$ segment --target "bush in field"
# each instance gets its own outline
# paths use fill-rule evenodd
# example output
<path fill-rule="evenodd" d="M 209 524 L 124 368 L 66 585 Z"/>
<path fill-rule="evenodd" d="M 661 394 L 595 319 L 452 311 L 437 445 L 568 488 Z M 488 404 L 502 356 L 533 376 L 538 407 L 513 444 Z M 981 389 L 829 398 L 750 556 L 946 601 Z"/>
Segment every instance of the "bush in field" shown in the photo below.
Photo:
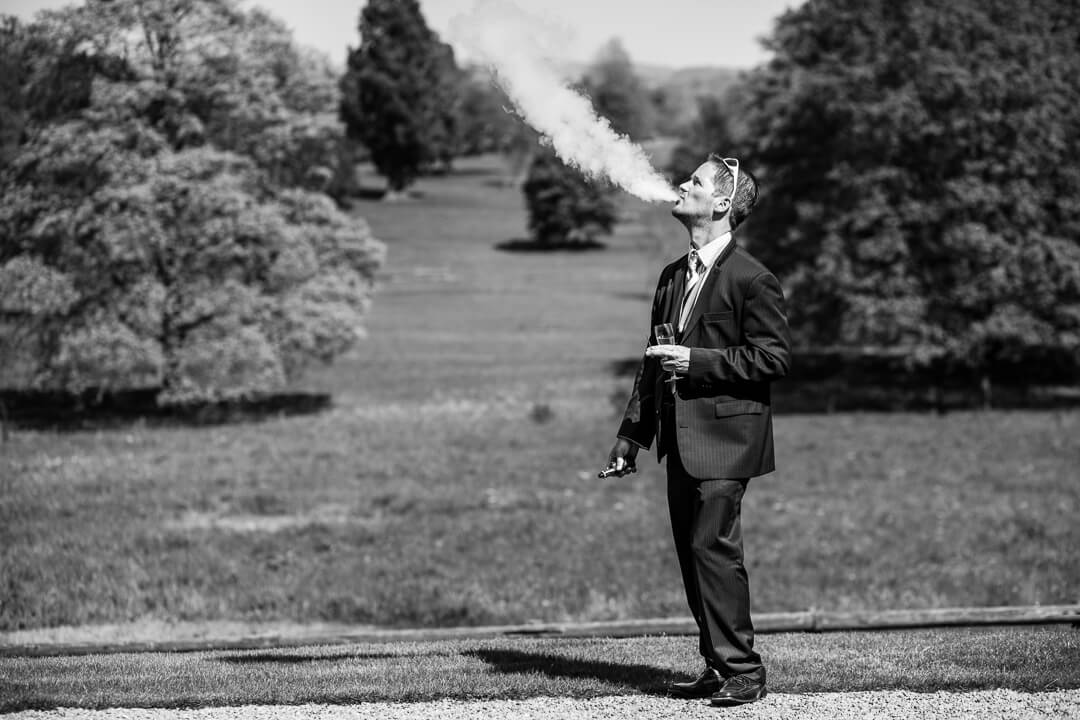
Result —
<path fill-rule="evenodd" d="M 764 181 L 763 202 L 752 221 L 756 252 L 785 279 L 790 289 L 793 328 L 805 343 L 907 347 L 917 360 L 950 360 L 979 370 L 1031 348 L 1080 349 L 1080 134 L 1080 89 L 1074 69 L 1080 66 L 1080 6 L 1073 0 L 1036 0 L 1019 7 L 1004 0 L 914 1 L 813 0 L 781 16 L 768 43 L 775 57 L 748 78 L 746 161 Z"/>
<path fill-rule="evenodd" d="M 613 190 L 588 180 L 577 170 L 566 165 L 548 148 L 536 154 L 523 187 L 529 217 L 528 226 L 534 241 L 542 245 L 593 242 L 599 234 L 609 234 L 617 217 Z"/>
<path fill-rule="evenodd" d="M 7 102 L 5 116 L 22 124 L 5 149 L 8 161 L 0 172 L 0 346 L 8 356 L 0 386 L 81 389 L 159 388 L 162 403 L 225 399 L 276 390 L 314 361 L 331 361 L 357 342 L 383 248 L 362 220 L 343 215 L 326 195 L 310 191 L 307 171 L 335 132 L 317 108 L 335 103 L 334 85 L 298 81 L 281 36 L 272 43 L 274 23 L 261 16 L 240 13 L 228 2 L 136 0 L 88 5 L 44 15 L 23 33 L 22 55 L 17 59 L 19 102 Z M 260 29 L 246 38 L 262 49 L 244 52 L 244 28 Z M 68 82 L 61 99 L 54 81 L 61 76 Z M 80 73 L 59 73 L 59 67 L 78 68 Z"/>
<path fill-rule="evenodd" d="M 361 45 L 349 52 L 346 71 L 341 80 L 342 93 L 341 116 L 347 127 L 349 136 L 365 145 L 377 170 L 386 177 L 391 191 L 401 192 L 418 177 L 424 168 L 433 164 L 448 165 L 458 150 L 458 109 L 463 79 L 456 66 L 451 48 L 428 28 L 416 0 L 370 0 L 362 10 L 359 25 Z"/>

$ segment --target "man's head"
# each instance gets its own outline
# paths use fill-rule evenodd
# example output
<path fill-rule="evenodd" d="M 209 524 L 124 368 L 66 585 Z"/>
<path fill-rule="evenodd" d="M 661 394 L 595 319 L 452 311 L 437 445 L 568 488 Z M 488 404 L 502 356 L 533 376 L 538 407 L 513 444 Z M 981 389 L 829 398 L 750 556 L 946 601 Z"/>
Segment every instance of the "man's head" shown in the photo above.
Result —
<path fill-rule="evenodd" d="M 736 227 L 750 214 L 757 200 L 758 189 L 755 178 L 733 158 L 724 158 L 714 153 L 694 171 L 689 179 L 679 186 L 680 198 L 672 209 L 674 215 L 688 225 L 721 220 L 726 216 L 732 230 Z"/>

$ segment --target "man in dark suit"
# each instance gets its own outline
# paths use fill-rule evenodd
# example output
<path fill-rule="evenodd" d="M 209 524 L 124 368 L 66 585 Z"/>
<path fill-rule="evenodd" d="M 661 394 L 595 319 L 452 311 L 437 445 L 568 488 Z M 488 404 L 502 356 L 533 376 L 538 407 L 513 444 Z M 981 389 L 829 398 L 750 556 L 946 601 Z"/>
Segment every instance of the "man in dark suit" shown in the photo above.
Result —
<path fill-rule="evenodd" d="M 608 463 L 617 476 L 632 471 L 639 448 L 648 449 L 656 439 L 658 460 L 667 457 L 668 501 L 673 533 L 688 603 L 699 629 L 699 646 L 706 668 L 694 682 L 672 684 L 671 693 L 685 697 L 709 697 L 714 705 L 733 705 L 756 701 L 765 695 L 765 668 L 753 647 L 748 578 L 744 567 L 740 521 L 741 501 L 749 479 L 775 470 L 769 383 L 787 374 L 790 360 L 790 339 L 781 287 L 774 275 L 736 243 L 732 233 L 749 214 L 758 198 L 756 181 L 735 159 L 711 155 L 680 188 L 680 198 L 671 211 L 689 230 L 691 251 L 663 269 L 653 302 L 651 324 L 671 323 L 675 328 L 675 344 L 659 345 L 654 332 L 638 370 L 630 400 Z"/>

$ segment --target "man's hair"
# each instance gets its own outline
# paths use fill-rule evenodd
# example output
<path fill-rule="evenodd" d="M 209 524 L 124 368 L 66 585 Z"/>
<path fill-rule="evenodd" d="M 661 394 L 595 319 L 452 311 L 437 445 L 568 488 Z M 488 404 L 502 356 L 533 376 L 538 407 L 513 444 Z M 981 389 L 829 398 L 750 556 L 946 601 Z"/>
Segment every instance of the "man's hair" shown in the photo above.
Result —
<path fill-rule="evenodd" d="M 755 206 L 758 195 L 758 185 L 755 177 L 740 164 L 738 175 L 738 186 L 735 192 L 729 217 L 731 226 L 733 230 L 749 216 Z M 707 160 L 716 168 L 713 179 L 715 197 L 730 197 L 732 193 L 732 184 L 734 177 L 732 171 L 723 161 L 723 156 L 712 152 Z"/>

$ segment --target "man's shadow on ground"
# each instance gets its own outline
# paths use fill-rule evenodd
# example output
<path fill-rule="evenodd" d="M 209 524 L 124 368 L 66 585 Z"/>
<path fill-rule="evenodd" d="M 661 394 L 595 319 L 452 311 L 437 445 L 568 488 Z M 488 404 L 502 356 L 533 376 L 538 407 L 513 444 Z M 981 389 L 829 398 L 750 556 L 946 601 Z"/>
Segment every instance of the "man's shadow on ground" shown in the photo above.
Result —
<path fill-rule="evenodd" d="M 578 678 L 596 681 L 653 695 L 666 695 L 667 686 L 672 682 L 690 679 L 682 674 L 651 666 L 569 658 L 558 654 L 538 653 L 498 649 L 481 649 L 463 652 L 462 655 L 480 660 L 496 672 L 510 674 L 527 674 L 539 672 L 553 678 L 572 679 Z M 257 664 L 277 664 L 290 665 L 321 662 L 385 659 L 424 656 L 435 654 L 449 655 L 454 653 L 433 653 L 425 651 L 414 653 L 356 653 L 347 651 L 338 653 L 293 653 L 261 652 L 224 655 L 216 658 L 219 662 L 242 665 Z"/>
<path fill-rule="evenodd" d="M 420 658 L 439 655 L 448 657 L 458 655 L 479 660 L 493 673 L 526 675 L 538 673 L 554 679 L 600 682 L 608 687 L 587 686 L 583 691 L 568 689 L 568 696 L 619 695 L 635 692 L 655 696 L 666 696 L 670 682 L 691 680 L 693 676 L 666 668 L 643 664 L 569 657 L 555 652 L 531 652 L 509 649 L 477 649 L 460 652 L 450 649 L 438 651 L 422 648 L 407 652 L 358 652 L 345 648 L 338 651 L 306 652 L 302 650 L 284 653 L 276 651 L 233 653 L 213 658 L 220 662 L 241 665 L 275 664 L 294 665 L 311 663 Z M 957 692 L 991 689 L 1008 689 L 1024 692 L 1080 688 L 1080 678 L 1058 666 L 1049 675 L 1033 668 L 1019 667 L 1001 677 L 992 677 L 981 671 L 961 672 L 950 677 L 942 677 L 934 673 L 910 674 L 903 672 L 869 673 L 865 678 L 853 677 L 845 671 L 818 673 L 808 677 L 779 665 L 769 686 L 770 692 L 799 694 L 895 690 L 914 692 L 952 691 Z M 539 689 L 519 689 L 509 692 L 512 697 L 531 697 L 546 691 Z"/>
<path fill-rule="evenodd" d="M 632 688 L 649 695 L 666 695 L 668 685 L 672 682 L 690 679 L 683 674 L 647 665 L 622 663 L 570 658 L 556 654 L 523 652 L 514 650 L 492 649 L 466 651 L 463 655 L 476 658 L 490 666 L 497 672 L 525 674 L 539 672 L 554 678 L 596 680 L 613 685 Z"/>

